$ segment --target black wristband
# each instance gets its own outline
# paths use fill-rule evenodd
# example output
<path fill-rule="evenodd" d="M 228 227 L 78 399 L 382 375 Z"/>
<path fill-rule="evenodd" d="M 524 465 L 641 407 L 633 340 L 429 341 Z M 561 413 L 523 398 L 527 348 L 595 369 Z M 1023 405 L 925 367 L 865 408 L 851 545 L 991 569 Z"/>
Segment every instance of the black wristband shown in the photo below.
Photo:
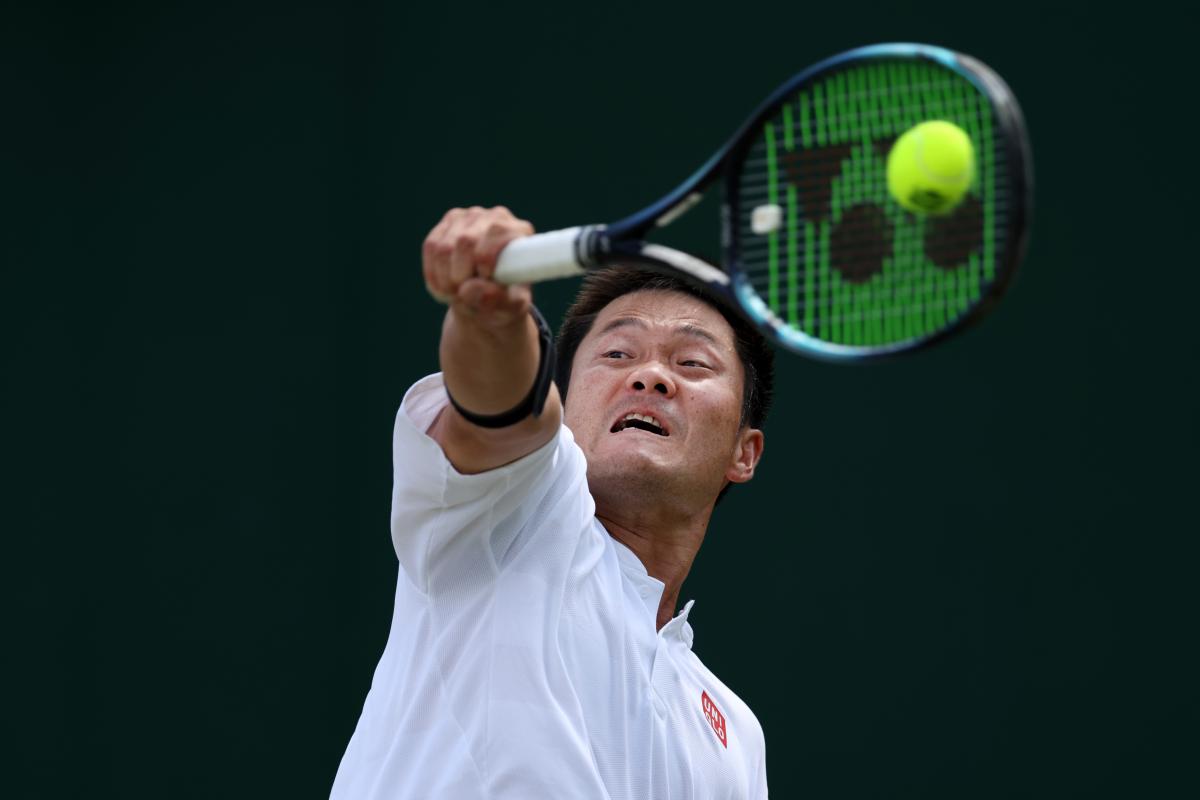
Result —
<path fill-rule="evenodd" d="M 545 319 L 536 306 L 531 306 L 530 312 L 538 328 L 540 351 L 540 359 L 534 384 L 530 392 L 521 403 L 508 411 L 494 415 L 481 415 L 466 410 L 456 402 L 447 389 L 446 393 L 450 403 L 468 422 L 481 427 L 490 428 L 501 428 L 510 426 L 524 420 L 527 416 L 539 417 L 543 410 L 549 392 L 555 356 L 554 337 Z"/>

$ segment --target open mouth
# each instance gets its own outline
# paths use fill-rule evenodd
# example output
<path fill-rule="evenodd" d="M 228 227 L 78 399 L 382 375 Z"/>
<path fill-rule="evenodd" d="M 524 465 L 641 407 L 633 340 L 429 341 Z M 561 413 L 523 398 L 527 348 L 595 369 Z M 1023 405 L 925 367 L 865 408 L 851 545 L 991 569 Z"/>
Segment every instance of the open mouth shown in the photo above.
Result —
<path fill-rule="evenodd" d="M 669 434 L 659 421 L 651 415 L 630 413 L 615 423 L 610 430 L 612 434 L 631 428 L 636 428 L 662 436 L 669 436 Z"/>

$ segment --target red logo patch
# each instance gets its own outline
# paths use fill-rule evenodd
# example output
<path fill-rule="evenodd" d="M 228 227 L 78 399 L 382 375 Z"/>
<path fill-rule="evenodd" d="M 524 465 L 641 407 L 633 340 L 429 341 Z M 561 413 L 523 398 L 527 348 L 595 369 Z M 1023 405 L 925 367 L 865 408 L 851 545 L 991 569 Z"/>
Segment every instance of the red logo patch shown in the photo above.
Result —
<path fill-rule="evenodd" d="M 718 737 L 723 746 L 727 748 L 726 722 L 724 716 L 706 692 L 702 691 L 702 707 L 704 714 Z"/>

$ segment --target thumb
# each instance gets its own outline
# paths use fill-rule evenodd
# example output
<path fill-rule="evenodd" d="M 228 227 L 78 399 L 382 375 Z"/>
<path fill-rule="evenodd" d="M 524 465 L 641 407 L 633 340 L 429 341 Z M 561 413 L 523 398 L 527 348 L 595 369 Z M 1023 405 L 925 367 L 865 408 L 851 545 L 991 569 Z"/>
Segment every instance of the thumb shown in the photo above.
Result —
<path fill-rule="evenodd" d="M 492 281 L 480 278 L 470 278 L 460 284 L 452 305 L 457 309 L 490 326 L 501 326 L 506 325 L 528 314 L 532 301 L 530 288 L 526 285 L 503 286 Z"/>

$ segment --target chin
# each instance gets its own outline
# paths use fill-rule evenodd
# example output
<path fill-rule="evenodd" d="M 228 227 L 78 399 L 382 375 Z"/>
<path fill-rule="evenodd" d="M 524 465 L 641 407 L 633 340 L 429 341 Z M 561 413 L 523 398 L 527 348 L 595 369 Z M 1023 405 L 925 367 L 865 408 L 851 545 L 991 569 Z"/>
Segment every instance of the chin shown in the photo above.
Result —
<path fill-rule="evenodd" d="M 602 463 L 611 464 L 615 469 L 625 470 L 639 468 L 649 470 L 669 469 L 673 453 L 668 451 L 665 442 L 650 438 L 653 434 L 609 434 L 607 438 L 596 443 L 588 457 Z"/>
<path fill-rule="evenodd" d="M 673 465 L 666 463 L 656 454 L 633 448 L 617 453 L 608 453 L 605 458 L 589 459 L 588 479 L 593 495 L 602 494 L 611 497 L 615 495 L 631 498 L 662 496 L 662 492 L 671 492 L 679 478 L 679 470 Z"/>

